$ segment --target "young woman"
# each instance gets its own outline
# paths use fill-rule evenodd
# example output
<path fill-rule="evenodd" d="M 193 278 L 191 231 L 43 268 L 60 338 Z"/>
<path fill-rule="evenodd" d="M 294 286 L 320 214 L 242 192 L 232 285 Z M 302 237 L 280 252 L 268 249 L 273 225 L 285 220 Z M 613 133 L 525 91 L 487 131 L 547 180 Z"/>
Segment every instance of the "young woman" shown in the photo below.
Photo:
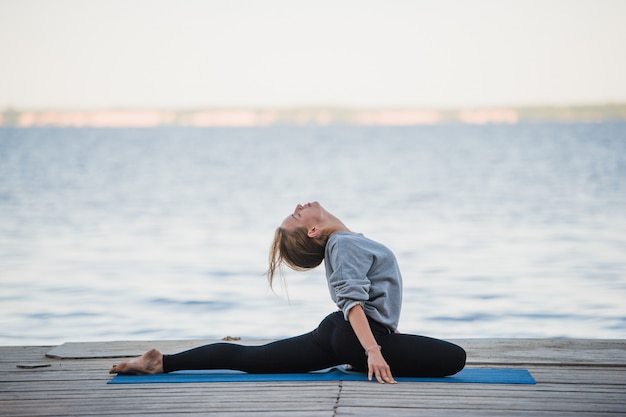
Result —
<path fill-rule="evenodd" d="M 399 333 L 397 329 L 402 301 L 402 280 L 395 257 L 388 248 L 348 229 L 339 219 L 328 212 L 317 202 L 297 206 L 276 231 L 270 254 L 268 277 L 271 285 L 283 262 L 296 271 L 314 268 L 324 261 L 330 294 L 339 309 L 325 318 L 316 329 L 309 333 L 259 346 L 245 346 L 229 343 L 210 344 L 173 355 L 164 355 L 153 349 L 141 356 L 113 366 L 109 373 L 132 374 L 159 373 L 195 369 L 231 369 L 254 373 L 301 373 L 348 363 L 353 370 L 367 372 L 370 381 L 374 376 L 379 383 L 395 383 L 394 376 L 430 376 L 439 377 L 455 374 L 465 366 L 466 354 L 462 348 L 448 342 L 426 337 Z"/>

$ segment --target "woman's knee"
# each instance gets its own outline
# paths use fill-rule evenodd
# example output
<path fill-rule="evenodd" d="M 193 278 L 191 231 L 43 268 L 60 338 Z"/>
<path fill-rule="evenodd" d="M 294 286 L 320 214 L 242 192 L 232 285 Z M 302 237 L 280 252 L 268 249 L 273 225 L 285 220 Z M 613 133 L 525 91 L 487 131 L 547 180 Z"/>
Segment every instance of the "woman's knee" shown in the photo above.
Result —
<path fill-rule="evenodd" d="M 465 367 L 467 355 L 465 350 L 461 347 L 455 344 L 449 343 L 450 347 L 448 355 L 450 356 L 447 361 L 448 365 L 446 376 L 455 374 L 462 370 Z"/>
<path fill-rule="evenodd" d="M 464 349 L 454 344 L 442 340 L 421 336 L 401 334 L 392 334 L 385 338 L 381 344 L 383 348 L 383 354 L 392 367 L 392 372 L 398 376 L 420 376 L 441 377 L 455 374 L 465 367 L 466 359 L 466 353 Z"/>

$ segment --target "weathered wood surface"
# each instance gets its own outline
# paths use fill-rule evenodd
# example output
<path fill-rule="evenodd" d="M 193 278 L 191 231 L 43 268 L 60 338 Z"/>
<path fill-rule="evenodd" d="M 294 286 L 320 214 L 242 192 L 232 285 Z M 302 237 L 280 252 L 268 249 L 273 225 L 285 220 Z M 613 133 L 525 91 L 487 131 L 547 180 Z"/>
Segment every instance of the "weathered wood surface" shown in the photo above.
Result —
<path fill-rule="evenodd" d="M 81 359 L 61 359 L 45 356 L 53 347 L 0 347 L 0 416 L 147 416 L 151 415 L 212 416 L 347 416 L 543 416 L 613 416 L 626 415 L 626 341 L 570 340 L 491 340 L 458 341 L 467 348 L 471 362 L 514 367 L 525 363 L 536 380 L 536 385 L 462 384 L 432 383 L 402 383 L 395 385 L 359 382 L 205 383 L 129 385 L 106 385 L 110 377 L 106 371 L 117 359 L 97 357 Z M 106 352 L 130 352 L 134 349 L 146 350 L 146 344 L 138 342 L 119 343 L 85 344 L 97 356 Z M 155 342 L 156 346 L 178 350 L 182 345 L 172 342 Z M 17 368 L 21 365 L 50 365 L 46 367 Z M 187 341 L 190 348 L 203 342 Z M 79 343 L 71 348 L 78 352 Z"/>

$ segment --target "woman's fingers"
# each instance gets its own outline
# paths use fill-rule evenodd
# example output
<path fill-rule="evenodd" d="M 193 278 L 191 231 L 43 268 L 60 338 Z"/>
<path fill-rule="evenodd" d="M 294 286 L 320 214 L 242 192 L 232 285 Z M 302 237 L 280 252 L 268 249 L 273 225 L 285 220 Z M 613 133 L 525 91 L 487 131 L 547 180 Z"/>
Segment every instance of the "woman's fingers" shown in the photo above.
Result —
<path fill-rule="evenodd" d="M 389 367 L 387 367 L 380 370 L 379 374 L 378 381 L 382 383 L 397 383 L 394 379 L 390 371 Z"/>
<path fill-rule="evenodd" d="M 380 384 L 381 383 L 384 384 L 385 382 L 384 377 L 382 373 L 383 372 L 379 370 L 376 374 L 376 378 Z"/>
<path fill-rule="evenodd" d="M 396 383 L 393 377 L 389 366 L 382 356 L 379 350 L 375 350 L 372 354 L 368 356 L 368 380 L 372 380 L 374 376 L 379 383 Z"/>
<path fill-rule="evenodd" d="M 381 366 L 379 367 L 369 367 L 368 372 L 368 380 L 372 381 L 373 376 L 380 383 L 384 384 L 385 383 L 391 383 L 393 384 L 398 383 L 394 379 L 392 375 L 388 366 Z"/>
<path fill-rule="evenodd" d="M 389 368 L 387 367 L 386 371 L 383 377 L 386 383 L 390 383 L 395 384 L 397 383 L 394 379 Z"/>

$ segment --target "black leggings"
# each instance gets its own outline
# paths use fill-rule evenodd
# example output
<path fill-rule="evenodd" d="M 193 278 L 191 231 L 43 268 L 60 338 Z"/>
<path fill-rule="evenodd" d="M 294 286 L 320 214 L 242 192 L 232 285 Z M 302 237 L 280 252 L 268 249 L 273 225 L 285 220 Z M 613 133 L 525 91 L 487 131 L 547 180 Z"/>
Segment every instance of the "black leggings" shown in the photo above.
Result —
<path fill-rule="evenodd" d="M 164 355 L 163 359 L 164 373 L 179 370 L 218 369 L 228 369 L 244 371 L 250 373 L 301 373 L 349 363 L 355 371 L 367 371 L 367 360 L 364 351 L 351 326 L 344 318 L 342 312 L 338 311 L 327 316 L 314 331 L 303 335 L 278 341 L 260 346 L 246 346 L 230 343 L 220 343 L 210 344 L 173 355 Z M 465 366 L 466 354 L 462 348 L 448 342 L 422 336 L 397 333 L 389 333 L 385 327 L 375 321 L 368 319 L 373 333 L 394 376 L 447 376 L 457 373 Z"/>

